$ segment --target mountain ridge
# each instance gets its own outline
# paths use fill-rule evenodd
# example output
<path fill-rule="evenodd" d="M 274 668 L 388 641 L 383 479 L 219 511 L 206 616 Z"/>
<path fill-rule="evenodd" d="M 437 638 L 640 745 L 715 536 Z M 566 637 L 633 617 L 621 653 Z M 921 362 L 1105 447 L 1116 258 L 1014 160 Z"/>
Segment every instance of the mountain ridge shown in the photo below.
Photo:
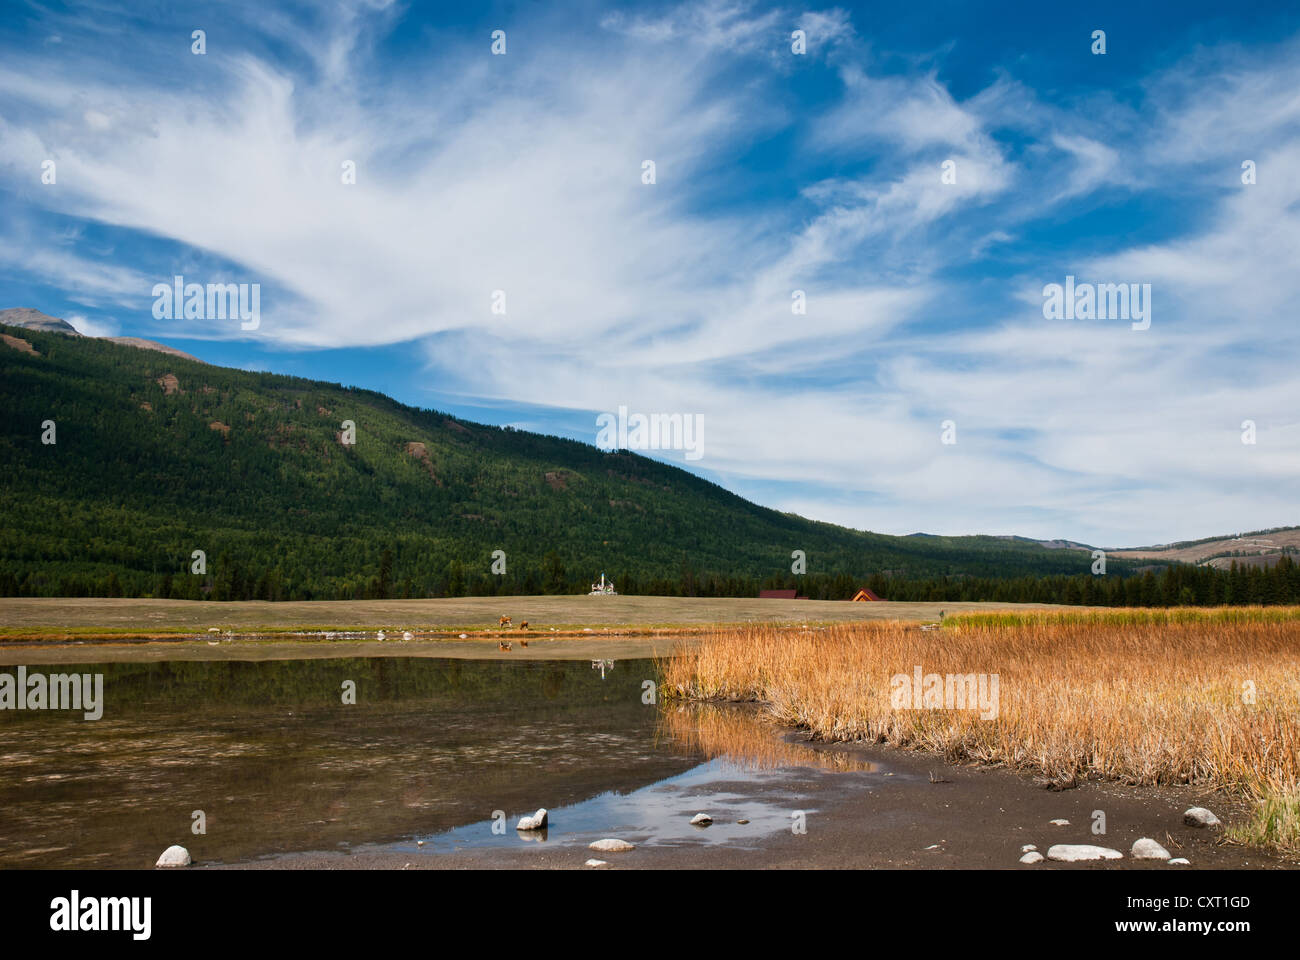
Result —
<path fill-rule="evenodd" d="M 0 324 L 31 331 L 52 333 L 75 337 L 86 337 L 65 320 L 47 315 L 32 308 L 0 308 Z M 114 336 L 94 338 L 123 345 L 165 353 L 202 363 L 197 357 L 160 342 L 137 337 Z"/>
<path fill-rule="evenodd" d="M 123 590 L 181 596 L 222 591 L 221 576 L 258 584 L 267 595 L 305 599 L 359 596 L 374 590 L 418 596 L 470 592 L 571 592 L 605 571 L 634 593 L 708 588 L 745 596 L 753 581 L 790 581 L 798 550 L 828 596 L 850 592 L 869 577 L 1009 577 L 1086 574 L 1091 558 L 1079 550 L 1011 536 L 898 537 L 842 527 L 757 505 L 694 473 L 625 451 L 607 453 L 579 441 L 472 423 L 438 411 L 410 407 L 375 391 L 295 377 L 213 366 L 186 355 L 131 349 L 112 341 L 6 325 L 7 335 L 22 334 L 38 352 L 0 348 L 1 394 L 12 413 L 0 427 L 0 451 L 8 468 L 0 495 L 10 521 L 0 539 L 0 576 L 35 592 L 99 590 L 109 577 Z M 190 574 L 195 549 L 220 573 Z M 57 440 L 43 445 L 41 423 L 56 423 Z M 505 552 L 505 574 L 493 570 L 497 550 Z M 346 444 L 347 421 L 353 423 L 356 443 Z M 1117 559 L 1115 574 L 1137 569 Z"/>

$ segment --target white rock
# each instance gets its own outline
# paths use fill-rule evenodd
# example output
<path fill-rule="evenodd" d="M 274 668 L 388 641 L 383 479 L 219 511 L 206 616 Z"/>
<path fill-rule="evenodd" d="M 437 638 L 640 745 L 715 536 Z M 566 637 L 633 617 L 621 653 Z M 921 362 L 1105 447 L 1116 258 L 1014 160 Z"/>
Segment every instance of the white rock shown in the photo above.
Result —
<path fill-rule="evenodd" d="M 1171 865 L 1190 865 L 1190 861 L 1185 858 L 1172 858 L 1167 862 Z"/>
<path fill-rule="evenodd" d="M 1201 828 L 1220 826 L 1220 820 L 1209 810 L 1202 807 L 1192 807 L 1185 811 L 1183 818 L 1186 825 Z"/>
<path fill-rule="evenodd" d="M 408 642 L 412 640 L 412 633 L 406 630 L 403 634 L 403 640 Z"/>
<path fill-rule="evenodd" d="M 1042 854 L 1035 851 L 1026 852 L 1021 858 L 1019 862 L 1023 864 L 1033 864 L 1041 862 L 1044 858 Z"/>
<path fill-rule="evenodd" d="M 1089 844 L 1055 844 L 1050 847 L 1046 857 L 1050 860 L 1068 862 L 1108 859 L 1121 859 L 1122 855 L 1119 851 Z"/>
<path fill-rule="evenodd" d="M 1026 844 L 1021 847 L 1022 853 L 1027 853 L 1037 851 L 1036 845 L 1032 844 Z"/>
<path fill-rule="evenodd" d="M 386 641 L 386 635 L 385 631 L 381 630 L 377 633 L 377 640 L 381 642 Z"/>
<path fill-rule="evenodd" d="M 585 862 L 585 866 L 595 868 L 603 867 L 608 865 L 606 861 L 591 858 Z"/>
<path fill-rule="evenodd" d="M 178 845 L 173 845 L 165 850 L 156 863 L 156 867 L 181 867 L 190 866 L 192 862 L 191 857 L 187 849 Z"/>
<path fill-rule="evenodd" d="M 1131 856 L 1136 859 L 1149 860 L 1170 860 L 1170 852 L 1152 838 L 1141 838 L 1134 843 L 1131 849 Z"/>
<path fill-rule="evenodd" d="M 629 842 L 618 839 L 606 838 L 589 844 L 589 849 L 604 852 L 623 852 L 633 850 L 635 845 Z"/>
<path fill-rule="evenodd" d="M 546 828 L 548 825 L 548 811 L 544 808 L 540 808 L 531 816 L 525 816 L 520 819 L 516 827 L 517 830 L 537 830 Z"/>
<path fill-rule="evenodd" d="M 1070 821 L 1066 819 L 1054 819 L 1049 822 L 1053 825 L 1062 826 L 1069 825 Z"/>
<path fill-rule="evenodd" d="M 708 825 L 713 822 L 712 817 L 706 813 L 698 813 L 689 821 L 693 825 Z"/>
<path fill-rule="evenodd" d="M 468 638 L 468 635 L 464 633 L 460 633 L 458 638 L 463 640 Z"/>

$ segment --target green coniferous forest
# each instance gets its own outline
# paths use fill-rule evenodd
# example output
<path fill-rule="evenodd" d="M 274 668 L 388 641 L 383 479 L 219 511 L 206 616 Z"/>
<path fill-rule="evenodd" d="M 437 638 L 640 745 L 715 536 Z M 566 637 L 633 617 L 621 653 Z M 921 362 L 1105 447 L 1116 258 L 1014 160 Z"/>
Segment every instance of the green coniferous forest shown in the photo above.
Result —
<path fill-rule="evenodd" d="M 0 596 L 146 596 L 203 599 L 331 599 L 585 592 L 603 570 L 623 593 L 752 597 L 760 587 L 793 587 L 813 599 L 847 598 L 865 583 L 890 600 L 1020 600 L 1106 604 L 1297 602 L 1300 584 L 1295 563 L 1227 571 L 1177 565 L 1157 571 L 1111 560 L 1105 578 L 1090 575 L 1090 553 L 997 537 L 898 537 L 855 531 L 758 506 L 686 471 L 628 452 L 607 453 L 575 441 L 473 423 L 404 405 L 375 392 L 286 376 L 215 367 L 162 353 L 98 340 L 4 327 L 2 332 L 29 343 L 37 353 L 0 345 L 0 510 Z M 807 575 L 790 574 L 793 550 L 806 551 Z M 506 574 L 491 573 L 495 550 L 506 552 Z M 355 445 L 342 444 L 343 421 L 355 423 Z M 205 573 L 191 573 L 195 550 L 205 553 Z M 54 443 L 42 443 L 45 421 L 54 421 Z"/>

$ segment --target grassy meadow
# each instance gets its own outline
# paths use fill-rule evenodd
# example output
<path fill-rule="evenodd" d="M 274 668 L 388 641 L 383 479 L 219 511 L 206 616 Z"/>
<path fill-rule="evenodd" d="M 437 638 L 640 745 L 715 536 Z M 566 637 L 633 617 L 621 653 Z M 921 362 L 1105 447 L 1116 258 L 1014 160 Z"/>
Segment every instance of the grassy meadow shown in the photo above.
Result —
<path fill-rule="evenodd" d="M 1221 608 L 1206 610 L 1137 610 L 971 613 L 947 619 L 940 630 L 889 622 L 835 624 L 791 633 L 760 625 L 711 632 L 695 647 L 662 661 L 666 696 L 702 700 L 758 700 L 777 719 L 826 740 L 860 740 L 941 753 L 953 761 L 1007 765 L 1062 788 L 1092 777 L 1146 785 L 1197 783 L 1254 801 L 1254 819 L 1228 826 L 1227 838 L 1300 853 L 1300 608 Z M 984 719 L 973 709 L 896 709 L 893 677 L 911 677 L 918 665 L 926 675 L 998 675 L 996 716 Z"/>
<path fill-rule="evenodd" d="M 49 639 L 122 636 L 162 636 L 202 633 L 211 628 L 238 633 L 287 633 L 318 630 L 409 630 L 426 634 L 497 631 L 499 616 L 512 616 L 515 626 L 527 619 L 532 629 L 582 630 L 588 628 L 701 630 L 723 624 L 762 622 L 803 624 L 880 619 L 919 621 L 938 620 L 941 611 L 995 612 L 1016 609 L 1069 610 L 1063 607 L 983 603 L 853 603 L 838 601 L 620 596 L 555 595 L 475 597 L 399 600 L 317 601 L 210 601 L 122 598 L 0 598 L 0 639 Z"/>

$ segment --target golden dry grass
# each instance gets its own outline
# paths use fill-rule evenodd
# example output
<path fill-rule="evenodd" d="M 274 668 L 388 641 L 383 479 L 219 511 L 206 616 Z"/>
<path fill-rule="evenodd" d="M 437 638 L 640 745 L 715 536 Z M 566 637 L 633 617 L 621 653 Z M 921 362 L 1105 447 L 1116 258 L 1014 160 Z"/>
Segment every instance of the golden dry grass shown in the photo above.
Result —
<path fill-rule="evenodd" d="M 1223 606 L 1215 607 L 1128 608 L 1059 608 L 1049 612 L 1038 610 L 1009 610 L 982 612 L 962 612 L 943 621 L 945 628 L 1050 625 L 1126 626 L 1210 623 L 1232 624 L 1239 623 L 1277 623 L 1300 620 L 1300 606 Z"/>
<path fill-rule="evenodd" d="M 949 623 L 940 631 L 899 623 L 842 624 L 794 634 L 762 626 L 713 632 L 694 649 L 663 662 L 665 695 L 697 699 L 762 700 L 775 718 L 829 740 L 864 740 L 942 753 L 951 759 L 1005 764 L 1062 783 L 1093 776 L 1136 784 L 1200 783 L 1261 800 L 1261 814 L 1271 802 L 1274 824 L 1291 824 L 1285 830 L 1238 828 L 1239 837 L 1295 847 L 1294 799 L 1300 779 L 1300 619 L 1246 616 L 1151 620 L 1131 616 L 1093 622 Z M 918 664 L 926 674 L 998 674 L 998 715 L 988 720 L 969 710 L 894 708 L 890 681 L 897 674 L 911 675 Z"/>

